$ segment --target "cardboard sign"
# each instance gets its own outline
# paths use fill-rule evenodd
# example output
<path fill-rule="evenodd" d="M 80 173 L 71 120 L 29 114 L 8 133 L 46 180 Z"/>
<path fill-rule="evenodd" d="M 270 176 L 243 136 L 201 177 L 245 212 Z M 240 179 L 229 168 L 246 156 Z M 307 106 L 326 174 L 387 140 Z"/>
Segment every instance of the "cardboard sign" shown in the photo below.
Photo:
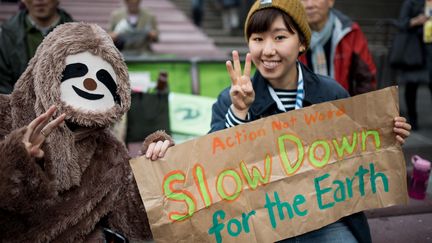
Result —
<path fill-rule="evenodd" d="M 396 86 L 346 99 L 321 104 L 269 117 L 204 136 L 170 148 L 165 157 L 159 161 L 151 162 L 142 157 L 130 161 L 150 223 L 155 241 L 160 242 L 272 242 L 305 233 L 325 226 L 343 217 L 363 210 L 407 203 L 406 174 L 404 157 L 393 132 L 393 118 L 399 115 L 398 91 Z"/>

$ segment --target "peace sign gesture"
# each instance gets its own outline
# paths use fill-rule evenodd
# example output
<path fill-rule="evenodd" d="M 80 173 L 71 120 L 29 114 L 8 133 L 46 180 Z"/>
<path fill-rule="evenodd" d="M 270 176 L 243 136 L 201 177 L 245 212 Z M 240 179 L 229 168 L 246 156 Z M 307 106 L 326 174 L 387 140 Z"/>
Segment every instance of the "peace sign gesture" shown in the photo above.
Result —
<path fill-rule="evenodd" d="M 22 141 L 25 145 L 26 150 L 30 156 L 38 158 L 42 158 L 44 155 L 44 151 L 40 149 L 41 145 L 42 145 L 46 138 L 51 132 L 54 129 L 63 122 L 66 114 L 63 114 L 58 117 L 50 122 L 49 121 L 52 116 L 56 110 L 56 108 L 53 104 L 47 111 L 36 118 L 28 125 Z"/>
<path fill-rule="evenodd" d="M 251 58 L 250 53 L 247 53 L 245 63 L 243 75 L 242 72 L 238 53 L 235 49 L 232 53 L 234 67 L 230 60 L 226 62 L 227 70 L 230 76 L 232 85 L 231 84 L 230 95 L 232 104 L 231 108 L 234 113 L 238 118 L 245 119 L 247 115 L 249 109 L 255 98 L 255 94 L 250 77 L 251 67 Z"/>

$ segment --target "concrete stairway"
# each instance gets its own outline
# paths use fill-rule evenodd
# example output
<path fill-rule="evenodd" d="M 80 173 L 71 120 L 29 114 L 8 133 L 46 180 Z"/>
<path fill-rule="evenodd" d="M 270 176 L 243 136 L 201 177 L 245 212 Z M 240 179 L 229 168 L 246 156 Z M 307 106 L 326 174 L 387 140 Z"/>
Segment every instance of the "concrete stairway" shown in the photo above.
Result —
<path fill-rule="evenodd" d="M 359 23 L 361 27 L 368 39 L 370 47 L 373 52 L 381 52 L 388 47 L 391 41 L 391 37 L 395 30 L 391 25 L 390 20 L 398 17 L 400 7 L 403 1 L 401 0 L 383 0 L 379 1 L 373 0 L 345 0 L 345 1 L 335 1 L 335 7 L 343 12 Z M 243 36 L 243 30 L 241 29 L 228 33 L 223 31 L 222 27 L 221 12 L 223 11 L 218 5 L 217 0 L 205 0 L 204 15 L 202 29 L 209 37 L 213 38 L 215 44 L 229 56 L 231 51 L 235 49 L 240 51 L 240 53 L 246 53 L 248 49 Z M 170 0 L 185 13 L 187 17 L 191 19 L 191 0 Z M 240 8 L 241 24 L 244 20 L 244 17 L 247 13 L 247 7 Z"/>
<path fill-rule="evenodd" d="M 188 58 L 192 57 L 209 58 L 221 58 L 223 55 L 220 49 L 215 45 L 213 40 L 206 35 L 201 29 L 193 25 L 191 20 L 169 0 L 147 0 L 141 2 L 141 6 L 147 8 L 152 14 L 156 16 L 158 23 L 158 27 L 160 31 L 160 35 L 159 42 L 154 44 L 153 48 L 157 53 L 174 54 L 178 57 L 183 57 Z"/>
<path fill-rule="evenodd" d="M 243 35 L 243 30 L 241 29 L 235 30 L 230 33 L 223 30 L 221 14 L 223 10 L 218 3 L 218 0 L 204 0 L 204 14 L 201 28 L 209 37 L 213 39 L 217 47 L 225 54 L 227 58 L 230 57 L 232 50 L 238 50 L 242 54 L 246 53 L 248 49 L 245 41 Z M 188 18 L 192 20 L 192 7 L 191 0 L 170 0 L 180 9 L 185 13 Z M 240 20 L 241 25 L 244 20 Z"/>
<path fill-rule="evenodd" d="M 190 58 L 194 57 L 205 58 L 220 58 L 224 57 L 223 52 L 217 48 L 212 39 L 207 36 L 201 29 L 194 26 L 190 20 L 174 5 L 168 0 L 146 0 L 141 2 L 141 6 L 147 9 L 156 17 L 160 34 L 158 42 L 152 45 L 155 54 L 178 58 Z M 108 29 L 109 18 L 112 11 L 124 5 L 122 0 L 100 0 L 96 1 L 78 0 L 64 0 L 60 2 L 60 7 L 64 9 L 72 15 L 75 20 L 80 21 L 96 23 L 105 29 Z M 0 23 L 10 17 L 18 11 L 18 3 L 6 3 L 0 2 Z"/>
<path fill-rule="evenodd" d="M 248 49 L 243 36 L 243 30 L 241 29 L 228 33 L 223 30 L 221 16 L 222 10 L 217 0 L 204 0 L 204 15 L 202 28 L 198 28 L 192 24 L 191 15 L 191 0 L 142 0 L 142 5 L 150 10 L 157 17 L 161 32 L 161 43 L 169 43 L 178 42 L 176 47 L 169 44 L 155 45 L 157 52 L 167 53 L 174 52 L 181 56 L 195 56 L 199 52 L 192 49 L 202 50 L 201 54 L 209 57 L 216 56 L 222 56 L 229 57 L 232 50 L 236 49 L 242 54 L 246 53 Z M 389 19 L 397 18 L 402 0 L 347 0 L 335 2 L 335 8 L 339 9 L 359 23 L 368 38 L 370 47 L 377 57 L 386 54 L 395 30 L 389 23 Z M 63 0 L 60 4 L 73 15 L 75 19 L 99 23 L 102 27 L 106 28 L 110 13 L 114 9 L 122 6 L 122 0 L 102 0 L 89 2 L 84 0 Z M 0 23 L 17 11 L 17 4 L 7 3 L 0 3 Z M 213 43 L 217 47 L 211 55 L 208 50 Z M 240 16 L 245 16 L 247 6 L 240 9 Z M 220 54 L 213 54 L 219 50 Z M 239 23 L 243 23 L 243 17 Z"/>

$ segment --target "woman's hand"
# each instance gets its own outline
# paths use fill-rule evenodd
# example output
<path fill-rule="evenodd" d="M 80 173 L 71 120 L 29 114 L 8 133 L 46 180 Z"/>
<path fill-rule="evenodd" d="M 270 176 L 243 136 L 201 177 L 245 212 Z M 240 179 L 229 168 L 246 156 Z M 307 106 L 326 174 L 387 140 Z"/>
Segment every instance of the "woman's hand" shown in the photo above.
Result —
<path fill-rule="evenodd" d="M 250 77 L 251 67 L 251 57 L 249 52 L 246 56 L 245 65 L 243 75 L 242 73 L 239 55 L 237 51 L 232 52 L 233 61 L 233 65 L 230 60 L 226 62 L 226 67 L 231 79 L 231 84 L 230 95 L 232 104 L 231 108 L 234 113 L 238 118 L 245 119 L 249 110 L 249 109 L 255 98 L 255 94 Z"/>
<path fill-rule="evenodd" d="M 169 140 L 163 140 L 165 141 L 160 141 L 151 143 L 148 148 L 145 155 L 146 158 L 151 160 L 154 161 L 164 157 L 166 152 L 167 151 L 169 147 L 173 146 L 172 142 Z"/>
<path fill-rule="evenodd" d="M 406 118 L 402 117 L 395 117 L 394 120 L 394 126 L 393 131 L 394 131 L 396 135 L 396 139 L 402 146 L 405 142 L 405 139 L 410 135 L 411 127 L 411 125 L 407 123 L 407 122 Z"/>
<path fill-rule="evenodd" d="M 52 131 L 54 129 L 60 125 L 64 121 L 65 115 L 64 113 L 58 117 L 50 122 L 49 121 L 52 116 L 56 110 L 56 106 L 51 106 L 47 111 L 36 118 L 28 125 L 25 133 L 22 140 L 29 155 L 33 157 L 40 158 L 44 157 L 44 151 L 40 148 L 46 138 Z"/>

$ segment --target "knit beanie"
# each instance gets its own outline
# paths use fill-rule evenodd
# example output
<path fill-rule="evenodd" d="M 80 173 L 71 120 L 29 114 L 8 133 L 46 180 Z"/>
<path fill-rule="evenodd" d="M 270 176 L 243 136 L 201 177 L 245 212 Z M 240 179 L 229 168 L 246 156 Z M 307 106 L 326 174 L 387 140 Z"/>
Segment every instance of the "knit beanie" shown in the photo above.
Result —
<path fill-rule="evenodd" d="M 284 12 L 290 16 L 297 25 L 299 29 L 303 34 L 306 40 L 306 49 L 309 47 L 311 38 L 311 31 L 307 21 L 307 18 L 305 10 L 300 0 L 256 0 L 250 9 L 245 22 L 244 29 L 244 33 L 246 38 L 246 31 L 249 19 L 256 11 L 267 8 L 276 8 Z"/>

